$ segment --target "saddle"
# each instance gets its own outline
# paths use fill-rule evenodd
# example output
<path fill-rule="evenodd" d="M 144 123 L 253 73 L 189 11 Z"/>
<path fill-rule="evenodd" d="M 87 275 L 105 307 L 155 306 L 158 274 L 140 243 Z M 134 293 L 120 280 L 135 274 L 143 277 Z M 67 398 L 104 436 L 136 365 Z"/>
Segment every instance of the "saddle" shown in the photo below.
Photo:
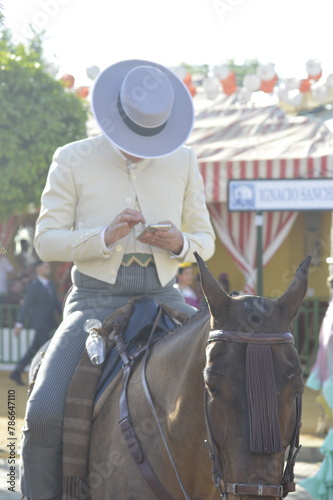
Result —
<path fill-rule="evenodd" d="M 127 356 L 131 356 L 147 344 L 151 331 L 154 325 L 154 331 L 153 340 L 156 341 L 174 329 L 177 324 L 174 316 L 177 314 L 178 318 L 184 321 L 186 315 L 180 316 L 179 312 L 160 304 L 149 298 L 145 297 L 140 297 L 127 305 L 123 308 L 119 309 L 108 318 L 103 329 L 108 329 L 113 328 L 113 333 L 110 332 L 112 345 L 109 347 L 107 359 L 104 363 L 103 371 L 97 386 L 94 404 L 94 417 L 97 415 L 104 402 L 109 394 L 108 388 L 111 382 L 120 370 L 124 361 L 121 354 L 123 349 L 126 349 Z M 163 311 L 159 318 L 158 322 L 154 324 L 161 306 Z"/>
<path fill-rule="evenodd" d="M 97 329 L 98 333 L 103 336 L 106 342 L 106 361 L 100 365 L 92 364 L 85 349 L 71 381 L 66 396 L 64 418 L 63 441 L 63 500 L 89 499 L 89 488 L 85 481 L 87 473 L 88 457 L 91 424 L 112 391 L 112 382 L 125 363 L 129 361 L 133 362 L 141 357 L 147 348 L 152 345 L 186 320 L 188 316 L 164 304 L 158 303 L 147 297 L 141 297 L 129 301 L 126 305 L 113 312 L 104 322 L 101 329 Z"/>

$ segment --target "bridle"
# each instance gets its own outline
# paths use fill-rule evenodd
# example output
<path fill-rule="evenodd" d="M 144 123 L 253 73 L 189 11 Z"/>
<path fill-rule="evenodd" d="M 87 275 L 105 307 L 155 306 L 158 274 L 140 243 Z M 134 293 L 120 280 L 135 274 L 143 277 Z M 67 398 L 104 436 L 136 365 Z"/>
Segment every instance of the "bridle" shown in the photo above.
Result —
<path fill-rule="evenodd" d="M 207 389 L 205 389 L 205 402 L 204 400 L 206 426 L 208 439 L 204 442 L 207 444 L 212 465 L 212 478 L 216 488 L 220 491 L 221 495 L 226 499 L 228 492 L 234 495 L 267 496 L 283 498 L 287 496 L 289 492 L 295 491 L 294 472 L 294 467 L 297 455 L 301 447 L 299 444 L 299 438 L 301 423 L 301 395 L 296 396 L 296 425 L 290 445 L 286 464 L 282 479 L 280 484 L 267 484 L 233 483 L 228 483 L 224 481 L 219 453 L 213 438 L 208 413 L 207 402 L 208 396 Z M 222 341 L 264 345 L 274 344 L 289 343 L 294 344 L 294 339 L 292 334 L 288 332 L 267 334 L 263 333 L 248 333 L 220 330 L 214 330 L 209 333 L 208 341 L 208 345 L 212 342 L 220 342 Z"/>

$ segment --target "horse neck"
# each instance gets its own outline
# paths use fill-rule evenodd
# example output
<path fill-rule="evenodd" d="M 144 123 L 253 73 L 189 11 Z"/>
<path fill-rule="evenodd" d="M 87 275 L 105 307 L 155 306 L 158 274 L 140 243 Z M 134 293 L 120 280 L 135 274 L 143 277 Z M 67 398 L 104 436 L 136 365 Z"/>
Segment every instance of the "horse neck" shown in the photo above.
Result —
<path fill-rule="evenodd" d="M 203 398 L 203 371 L 205 364 L 205 355 L 207 340 L 210 328 L 210 318 L 208 310 L 202 310 L 192 317 L 181 327 L 175 330 L 166 341 L 159 353 L 157 364 L 162 372 L 167 375 L 167 380 L 163 381 L 168 385 L 169 393 L 175 405 L 182 404 L 183 407 L 185 404 L 198 404 L 198 396 Z"/>

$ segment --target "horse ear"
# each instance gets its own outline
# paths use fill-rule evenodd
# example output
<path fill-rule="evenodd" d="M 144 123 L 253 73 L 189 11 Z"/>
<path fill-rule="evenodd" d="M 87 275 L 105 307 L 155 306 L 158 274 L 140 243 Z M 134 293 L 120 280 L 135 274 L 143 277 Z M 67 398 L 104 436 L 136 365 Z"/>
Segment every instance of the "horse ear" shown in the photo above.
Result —
<path fill-rule="evenodd" d="M 218 319 L 223 312 L 225 305 L 232 301 L 231 297 L 227 294 L 217 280 L 213 276 L 208 269 L 205 263 L 198 253 L 194 251 L 194 255 L 197 261 L 199 268 L 200 274 L 201 286 L 209 307 L 211 314 L 214 319 Z"/>
<path fill-rule="evenodd" d="M 276 303 L 281 306 L 286 306 L 291 316 L 291 321 L 297 315 L 298 310 L 301 305 L 306 293 L 308 284 L 308 277 L 309 267 L 312 259 L 312 255 L 308 255 L 302 262 L 297 269 L 293 279 L 286 290 L 283 295 L 276 299 Z"/>

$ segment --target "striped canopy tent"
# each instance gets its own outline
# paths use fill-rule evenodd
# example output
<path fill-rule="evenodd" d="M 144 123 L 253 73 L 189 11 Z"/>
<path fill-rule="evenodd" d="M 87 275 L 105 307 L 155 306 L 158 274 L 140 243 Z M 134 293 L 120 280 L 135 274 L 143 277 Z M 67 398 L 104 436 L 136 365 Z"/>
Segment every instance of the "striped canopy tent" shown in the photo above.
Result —
<path fill-rule="evenodd" d="M 312 178 L 333 177 L 333 135 L 323 122 L 312 117 L 289 117 L 277 106 L 257 107 L 248 107 L 236 102 L 227 104 L 223 98 L 198 113 L 189 144 L 196 151 L 205 185 L 207 201 L 213 223 L 217 234 L 244 275 L 245 279 L 244 293 L 255 293 L 257 270 L 257 241 L 255 221 L 256 214 L 252 212 L 229 212 L 227 208 L 227 187 L 228 179 Z M 297 216 L 297 212 L 265 212 L 263 225 L 262 262 L 264 267 L 280 246 L 288 234 Z"/>

